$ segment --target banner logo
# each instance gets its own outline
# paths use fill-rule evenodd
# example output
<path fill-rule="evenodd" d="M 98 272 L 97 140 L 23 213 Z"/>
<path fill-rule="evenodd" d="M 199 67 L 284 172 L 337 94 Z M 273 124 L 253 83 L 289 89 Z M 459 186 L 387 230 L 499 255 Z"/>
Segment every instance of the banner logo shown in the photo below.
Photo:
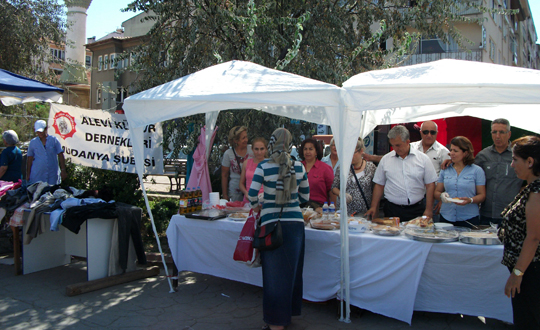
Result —
<path fill-rule="evenodd" d="M 57 112 L 53 119 L 54 121 L 53 126 L 57 135 L 64 139 L 71 137 L 75 134 L 76 130 L 75 128 L 76 126 L 74 117 L 69 114 L 65 112 Z"/>

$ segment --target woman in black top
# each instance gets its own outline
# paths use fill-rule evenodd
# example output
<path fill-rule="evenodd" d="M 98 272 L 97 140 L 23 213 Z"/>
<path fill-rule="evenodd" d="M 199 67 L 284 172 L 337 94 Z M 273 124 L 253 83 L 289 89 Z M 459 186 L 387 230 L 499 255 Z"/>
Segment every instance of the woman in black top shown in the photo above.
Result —
<path fill-rule="evenodd" d="M 517 329 L 540 329 L 540 190 L 540 138 L 533 136 L 527 136 L 513 141 L 513 159 L 512 164 L 517 176 L 527 182 L 527 186 L 517 195 L 513 201 L 501 214 L 503 218 L 499 235 L 504 244 L 504 253 L 502 262 L 511 272 L 504 289 L 506 295 L 512 298 L 512 302 L 514 323 Z"/>

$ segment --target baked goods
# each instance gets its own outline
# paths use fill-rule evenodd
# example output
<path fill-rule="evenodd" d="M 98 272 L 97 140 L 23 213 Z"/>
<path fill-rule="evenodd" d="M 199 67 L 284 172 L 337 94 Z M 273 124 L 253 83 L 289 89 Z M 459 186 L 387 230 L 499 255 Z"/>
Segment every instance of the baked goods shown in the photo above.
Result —
<path fill-rule="evenodd" d="M 244 213 L 236 212 L 237 213 L 233 213 L 228 216 L 231 218 L 242 218 L 247 219 L 248 215 L 249 215 L 248 213 Z"/>
<path fill-rule="evenodd" d="M 320 216 L 317 212 L 310 208 L 308 208 L 303 210 L 302 211 L 303 217 L 305 222 L 307 223 L 308 222 L 312 219 L 316 218 Z"/>
<path fill-rule="evenodd" d="M 384 225 L 389 226 L 399 227 L 400 219 L 399 217 L 386 217 L 382 218 L 376 218 L 371 221 L 374 223 L 380 224 Z"/>
<path fill-rule="evenodd" d="M 433 221 L 431 217 L 423 216 L 419 217 L 418 217 L 411 220 L 404 225 L 409 226 L 411 225 L 420 227 L 424 228 L 427 227 L 431 227 L 434 225 Z"/>
<path fill-rule="evenodd" d="M 311 227 L 315 229 L 319 229 L 328 230 L 339 229 L 340 227 L 339 219 L 327 220 L 329 219 L 324 220 L 320 219 L 321 220 L 317 220 L 311 219 L 313 220 L 310 220 Z"/>
<path fill-rule="evenodd" d="M 395 236 L 400 235 L 401 231 L 399 227 L 383 225 L 379 224 L 372 224 L 371 229 L 374 234 L 384 236 Z"/>

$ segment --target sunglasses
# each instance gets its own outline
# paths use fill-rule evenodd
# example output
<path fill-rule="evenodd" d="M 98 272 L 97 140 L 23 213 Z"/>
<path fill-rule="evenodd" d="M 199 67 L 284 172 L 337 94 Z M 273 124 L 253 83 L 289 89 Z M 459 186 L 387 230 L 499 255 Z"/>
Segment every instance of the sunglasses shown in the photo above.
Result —
<path fill-rule="evenodd" d="M 438 132 L 434 130 L 424 130 L 421 132 L 425 135 L 431 134 L 432 135 L 436 135 Z"/>
<path fill-rule="evenodd" d="M 491 134 L 494 135 L 498 135 L 496 134 L 502 135 L 507 133 L 509 131 L 492 131 Z"/>

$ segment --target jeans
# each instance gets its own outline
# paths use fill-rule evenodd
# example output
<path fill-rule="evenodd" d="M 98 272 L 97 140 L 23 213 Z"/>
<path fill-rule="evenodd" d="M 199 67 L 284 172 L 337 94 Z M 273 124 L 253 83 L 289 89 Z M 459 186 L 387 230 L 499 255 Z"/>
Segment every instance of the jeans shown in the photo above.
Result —
<path fill-rule="evenodd" d="M 513 320 L 516 329 L 529 330 L 536 330 L 540 329 L 540 262 L 532 262 L 527 268 L 523 276 L 520 288 L 520 293 L 516 293 L 515 297 L 512 298 Z"/>
<path fill-rule="evenodd" d="M 466 221 L 468 222 L 462 221 L 457 221 L 453 222 L 449 221 L 446 219 L 441 215 L 440 216 L 440 222 L 443 223 L 449 223 L 455 225 L 453 226 L 457 226 L 469 228 L 474 228 L 472 225 L 478 226 L 480 221 L 480 220 L 479 216 L 474 217 L 467 220 Z"/>
<path fill-rule="evenodd" d="M 282 221 L 283 245 L 276 249 L 271 251 L 261 251 L 261 258 L 263 277 L 263 319 L 265 323 L 273 325 L 286 326 L 291 323 L 291 316 L 296 316 L 301 314 L 301 310 L 303 291 L 303 273 L 305 241 L 304 223 L 293 221 Z"/>

